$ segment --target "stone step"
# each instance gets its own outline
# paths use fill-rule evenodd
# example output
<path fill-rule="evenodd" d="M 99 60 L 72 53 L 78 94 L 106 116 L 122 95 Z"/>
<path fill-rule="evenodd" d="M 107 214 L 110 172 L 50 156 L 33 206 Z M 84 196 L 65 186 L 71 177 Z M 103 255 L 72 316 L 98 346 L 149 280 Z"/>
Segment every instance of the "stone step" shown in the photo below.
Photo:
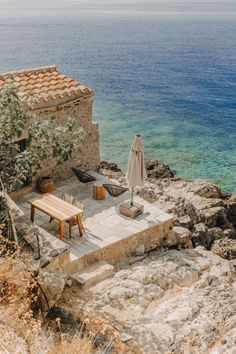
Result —
<path fill-rule="evenodd" d="M 87 287 L 97 284 L 97 283 L 106 279 L 111 276 L 114 272 L 114 267 L 106 262 L 104 261 L 100 261 L 89 265 L 71 276 L 73 280 L 74 280 L 80 285 Z"/>

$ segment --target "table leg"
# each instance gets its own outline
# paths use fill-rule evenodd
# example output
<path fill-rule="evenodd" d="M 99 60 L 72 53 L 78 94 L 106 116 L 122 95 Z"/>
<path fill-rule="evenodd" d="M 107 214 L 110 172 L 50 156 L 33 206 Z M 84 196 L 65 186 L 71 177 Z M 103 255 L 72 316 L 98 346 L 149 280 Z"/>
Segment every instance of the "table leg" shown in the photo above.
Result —
<path fill-rule="evenodd" d="M 72 220 L 69 220 L 69 238 L 71 238 L 72 230 Z"/>
<path fill-rule="evenodd" d="M 31 205 L 31 222 L 33 223 L 34 222 L 35 210 L 35 206 Z"/>
<path fill-rule="evenodd" d="M 77 222 L 79 230 L 80 235 L 82 238 L 84 229 L 80 216 L 81 215 L 76 215 L 78 216 L 75 218 L 77 218 Z"/>
<path fill-rule="evenodd" d="M 61 221 L 59 224 L 59 235 L 58 235 L 60 240 L 64 239 L 63 238 L 64 232 L 64 221 Z"/>

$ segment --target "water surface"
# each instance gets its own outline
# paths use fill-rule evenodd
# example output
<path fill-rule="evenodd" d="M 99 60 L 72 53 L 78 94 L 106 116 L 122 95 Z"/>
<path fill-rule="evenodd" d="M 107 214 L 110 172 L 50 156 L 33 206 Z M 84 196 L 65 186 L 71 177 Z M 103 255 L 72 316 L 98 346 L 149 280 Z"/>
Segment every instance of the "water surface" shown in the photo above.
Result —
<path fill-rule="evenodd" d="M 21 2 L 0 0 L 0 72 L 44 65 L 57 64 L 59 69 L 93 88 L 95 93 L 94 110 L 94 120 L 99 121 L 101 136 L 101 158 L 117 161 L 122 167 L 126 169 L 128 152 L 134 133 L 142 133 L 146 154 L 168 164 L 179 175 L 186 178 L 207 178 L 217 183 L 225 190 L 236 190 L 236 2 L 195 1 L 140 1 L 136 0 L 122 1 L 78 1 L 38 1 L 34 0 Z"/>

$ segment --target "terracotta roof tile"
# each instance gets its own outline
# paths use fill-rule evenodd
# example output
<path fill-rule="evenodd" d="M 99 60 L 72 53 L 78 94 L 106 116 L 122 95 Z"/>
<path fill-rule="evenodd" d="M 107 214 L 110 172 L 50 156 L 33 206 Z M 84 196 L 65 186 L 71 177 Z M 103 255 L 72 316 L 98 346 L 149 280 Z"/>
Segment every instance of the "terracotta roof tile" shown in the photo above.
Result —
<path fill-rule="evenodd" d="M 26 101 L 28 93 L 32 93 L 35 95 L 36 101 L 39 105 L 43 107 L 43 103 L 47 102 L 52 106 L 56 104 L 60 104 L 60 100 L 64 102 L 78 97 L 92 94 L 92 90 L 90 88 L 83 86 L 78 82 L 67 76 L 59 72 L 55 66 L 46 66 L 48 67 L 43 67 L 19 71 L 17 71 L 0 74 L 0 90 L 7 84 L 14 84 L 18 91 L 19 97 Z"/>

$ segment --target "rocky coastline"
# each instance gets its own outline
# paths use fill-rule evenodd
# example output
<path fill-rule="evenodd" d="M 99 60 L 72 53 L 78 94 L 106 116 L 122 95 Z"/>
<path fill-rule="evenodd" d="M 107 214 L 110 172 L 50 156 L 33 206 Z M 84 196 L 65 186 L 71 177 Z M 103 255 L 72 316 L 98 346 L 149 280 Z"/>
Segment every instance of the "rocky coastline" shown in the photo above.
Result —
<path fill-rule="evenodd" d="M 144 187 L 135 189 L 135 193 L 173 216 L 173 227 L 171 236 L 163 240 L 159 247 L 149 252 L 140 246 L 133 255 L 123 259 L 114 265 L 114 271 L 104 280 L 99 280 L 86 286 L 79 284 L 70 276 L 62 271 L 46 269 L 43 264 L 38 280 L 47 298 L 47 305 L 42 293 L 39 298 L 41 307 L 46 313 L 50 308 L 60 320 L 65 317 L 86 325 L 86 330 L 99 334 L 98 339 L 102 343 L 109 343 L 109 351 L 104 349 L 104 353 L 155 354 L 235 354 L 236 340 L 236 193 L 224 193 L 215 185 L 205 180 L 188 181 L 175 176 L 169 167 L 149 158 L 146 162 L 148 177 Z M 114 163 L 102 161 L 99 172 L 124 186 L 126 181 L 124 172 Z M 29 229 L 23 220 L 15 229 L 21 226 L 24 239 L 29 242 L 36 228 Z M 54 257 L 56 253 L 49 249 L 47 256 Z M 23 264 L 25 271 L 29 271 L 29 266 Z M 62 251 L 62 257 L 66 256 L 66 252 Z M 19 269 L 19 262 L 14 265 Z"/>
<path fill-rule="evenodd" d="M 173 224 L 172 236 L 156 249 L 148 253 L 144 249 L 138 250 L 137 254 L 117 264 L 114 275 L 87 288 L 81 288 L 79 292 L 72 287 L 65 291 L 59 303 L 61 307 L 73 309 L 75 313 L 91 322 L 95 317 L 97 322 L 104 323 L 115 331 L 118 339 L 126 345 L 126 352 L 136 354 L 234 354 L 236 346 L 236 235 L 236 193 L 225 194 L 215 185 L 205 180 L 188 181 L 175 176 L 168 166 L 149 158 L 146 162 L 148 177 L 144 187 L 136 189 L 136 193 L 150 202 L 155 204 L 173 216 Z M 118 182 L 125 186 L 125 175 L 115 163 L 102 161 L 99 172 Z M 73 298 L 73 290 L 78 295 Z"/>
<path fill-rule="evenodd" d="M 148 178 L 144 187 L 136 188 L 135 193 L 150 202 L 155 204 L 162 209 L 173 216 L 174 222 L 172 237 L 165 246 L 171 247 L 176 246 L 184 248 L 194 248 L 198 246 L 202 246 L 220 256 L 231 261 L 236 264 L 236 192 L 232 193 L 223 193 L 219 187 L 206 180 L 198 179 L 191 181 L 183 179 L 174 175 L 169 166 L 159 163 L 157 160 L 149 158 L 145 162 Z M 100 167 L 100 172 L 109 178 L 117 180 L 120 185 L 125 185 L 126 181 L 124 172 L 115 163 L 102 161 Z"/>

